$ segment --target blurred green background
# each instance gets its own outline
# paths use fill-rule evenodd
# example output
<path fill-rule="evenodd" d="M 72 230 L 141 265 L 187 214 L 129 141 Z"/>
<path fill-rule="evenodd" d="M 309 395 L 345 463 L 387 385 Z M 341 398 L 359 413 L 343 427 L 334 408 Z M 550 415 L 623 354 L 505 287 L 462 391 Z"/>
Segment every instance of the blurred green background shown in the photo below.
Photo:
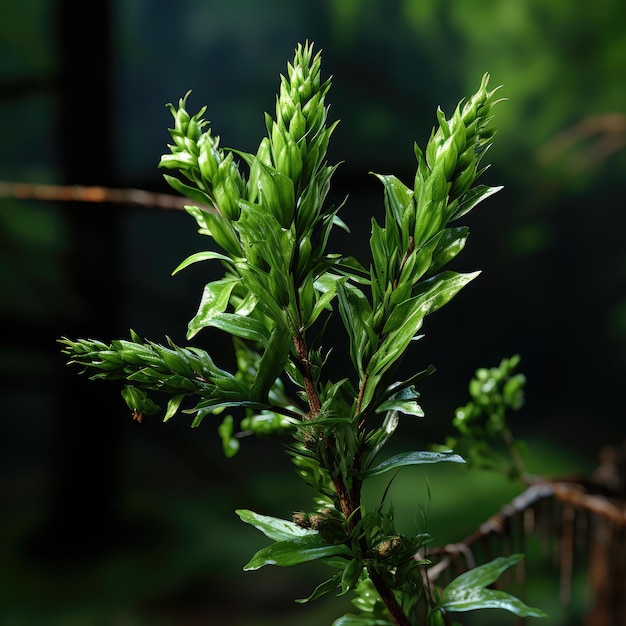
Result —
<path fill-rule="evenodd" d="M 460 97 L 472 95 L 487 70 L 507 101 L 495 107 L 497 134 L 483 182 L 506 187 L 466 219 L 473 233 L 457 264 L 464 270 L 484 269 L 481 277 L 429 322 L 407 368 L 436 364 L 438 372 L 421 386 L 426 419 L 401 428 L 398 448 L 424 447 L 449 435 L 454 408 L 467 402 L 467 384 L 474 370 L 519 352 L 528 381 L 526 408 L 512 421 L 515 432 L 529 442 L 529 470 L 554 475 L 590 472 L 601 446 L 624 439 L 623 380 L 626 362 L 626 212 L 626 4 L 612 0 L 322 0 L 297 3 L 284 0 L 117 0 L 23 0 L 3 3 L 0 24 L 0 180 L 36 183 L 103 185 L 169 192 L 156 166 L 166 147 L 171 116 L 164 106 L 191 90 L 190 107 L 203 106 L 223 144 L 254 152 L 264 131 L 263 111 L 272 112 L 279 78 L 297 43 L 309 39 L 323 50 L 323 73 L 333 76 L 330 118 L 341 120 L 329 152 L 332 162 L 342 161 L 331 193 L 337 202 L 349 195 L 343 214 L 352 236 L 337 235 L 332 243 L 365 260 L 371 215 L 382 215 L 382 188 L 368 172 L 393 173 L 409 183 L 414 174 L 413 140 L 425 145 L 439 104 L 449 117 Z M 132 423 L 115 384 L 89 383 L 66 368 L 55 340 L 61 336 L 123 337 L 130 329 L 160 342 L 166 334 L 181 344 L 211 267 L 199 264 L 172 278 L 169 273 L 185 257 L 208 246 L 185 213 L 144 207 L 34 201 L 0 197 L 0 329 L 2 512 L 0 525 L 0 625 L 328 624 L 348 602 L 338 598 L 303 607 L 292 604 L 318 584 L 314 569 L 243 574 L 241 567 L 264 539 L 241 524 L 232 511 L 239 506 L 286 518 L 296 508 L 310 509 L 310 494 L 292 475 L 280 442 L 247 441 L 235 460 L 223 460 L 214 425 L 206 421 L 194 432 L 185 421 Z M 402 526 L 416 527 L 420 506 L 429 508 L 429 528 L 438 543 L 461 539 L 522 489 L 500 478 L 444 467 L 401 472 L 392 489 Z M 584 604 L 584 571 L 575 601 L 565 607 L 558 601 L 558 572 L 536 566 L 523 597 L 551 613 L 548 624 L 579 624 Z M 228 348 L 222 336 L 208 332 L 198 340 L 219 358 Z M 330 367 L 343 367 L 340 335 Z M 514 623 L 498 612 L 492 623 Z M 371 486 L 373 499 L 383 487 Z"/>

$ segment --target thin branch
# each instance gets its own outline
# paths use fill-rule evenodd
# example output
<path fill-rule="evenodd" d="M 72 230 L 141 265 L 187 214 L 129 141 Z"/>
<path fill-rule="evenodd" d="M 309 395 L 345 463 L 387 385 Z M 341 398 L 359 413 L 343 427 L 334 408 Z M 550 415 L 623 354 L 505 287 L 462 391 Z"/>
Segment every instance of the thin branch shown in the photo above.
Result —
<path fill-rule="evenodd" d="M 196 206 L 208 212 L 216 212 L 216 207 L 200 204 L 182 196 L 155 192 L 131 188 L 112 188 L 100 186 L 35 184 L 19 182 L 0 181 L 0 197 L 10 197 L 18 199 L 28 199 L 46 201 L 105 203 L 124 205 L 133 205 L 170 210 L 184 210 L 186 206 Z"/>

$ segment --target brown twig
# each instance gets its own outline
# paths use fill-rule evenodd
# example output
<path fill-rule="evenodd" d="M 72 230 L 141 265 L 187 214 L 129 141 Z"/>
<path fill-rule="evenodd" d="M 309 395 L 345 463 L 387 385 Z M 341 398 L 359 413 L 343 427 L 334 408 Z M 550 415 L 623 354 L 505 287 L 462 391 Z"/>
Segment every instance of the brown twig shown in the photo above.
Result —
<path fill-rule="evenodd" d="M 186 206 L 197 206 L 206 211 L 215 212 L 215 206 L 203 205 L 181 196 L 130 188 L 112 188 L 100 186 L 35 184 L 19 182 L 0 181 L 0 197 L 8 197 L 46 201 L 75 202 L 104 203 L 141 206 L 169 210 L 184 210 Z"/>

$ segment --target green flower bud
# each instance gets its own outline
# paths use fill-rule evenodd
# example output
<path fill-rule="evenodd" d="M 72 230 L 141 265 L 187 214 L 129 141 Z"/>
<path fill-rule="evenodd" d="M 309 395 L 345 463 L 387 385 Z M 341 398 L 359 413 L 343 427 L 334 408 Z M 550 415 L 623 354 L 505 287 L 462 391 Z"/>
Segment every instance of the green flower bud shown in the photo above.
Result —
<path fill-rule="evenodd" d="M 271 153 L 271 147 L 269 139 L 265 136 L 260 143 L 256 156 L 257 160 L 264 165 L 268 166 L 272 166 Z"/>
<path fill-rule="evenodd" d="M 259 176 L 258 183 L 260 200 L 264 207 L 268 208 L 276 218 L 282 228 L 288 228 L 292 221 L 295 208 L 295 198 L 294 183 L 290 178 L 273 168 L 261 166 L 259 169 Z"/>
<path fill-rule="evenodd" d="M 323 96 L 320 92 L 316 92 L 312 98 L 310 98 L 302 108 L 302 113 L 306 119 L 307 127 L 311 135 L 315 135 L 324 124 L 326 117 L 326 112 L 323 101 Z"/>
<path fill-rule="evenodd" d="M 121 392 L 121 394 L 128 407 L 133 413 L 133 419 L 141 423 L 144 415 L 151 415 L 157 413 L 160 409 L 147 395 L 145 391 L 131 385 L 126 385 Z"/>
<path fill-rule="evenodd" d="M 213 193 L 216 203 L 222 214 L 232 221 L 238 220 L 241 212 L 239 203 L 244 186 L 244 184 L 237 166 L 234 162 L 232 153 L 228 153 L 224 160 L 219 164 L 216 179 L 214 183 Z"/>
<path fill-rule="evenodd" d="M 277 100 L 276 111 L 277 120 L 281 120 L 286 127 L 294 113 L 296 106 L 290 94 L 289 86 L 285 78 L 281 76 L 280 94 Z"/>
<path fill-rule="evenodd" d="M 276 169 L 296 183 L 302 171 L 303 164 L 301 155 L 298 147 L 290 136 L 286 134 L 284 138 L 286 140 L 282 150 L 279 154 L 276 160 Z"/>
<path fill-rule="evenodd" d="M 278 157 L 286 146 L 288 139 L 286 131 L 277 124 L 273 124 L 271 135 L 271 140 L 272 154 L 274 158 L 274 163 L 277 168 L 282 171 L 278 164 Z"/>
<path fill-rule="evenodd" d="M 443 170 L 445 179 L 450 180 L 456 168 L 458 154 L 456 142 L 454 140 L 454 136 L 452 136 L 447 139 L 443 145 L 438 148 L 437 152 L 436 159 L 443 160 Z"/>
<path fill-rule="evenodd" d="M 458 198 L 468 191 L 476 177 L 476 171 L 475 166 L 470 166 L 455 177 L 450 188 L 450 202 L 457 198 Z"/>
<path fill-rule="evenodd" d="M 197 162 L 194 156 L 187 152 L 176 151 L 172 154 L 167 154 L 162 156 L 159 166 L 168 169 L 179 169 L 185 171 L 195 166 Z"/>
<path fill-rule="evenodd" d="M 289 133 L 294 142 L 299 142 L 304 136 L 307 130 L 306 118 L 305 118 L 299 105 L 295 108 L 294 113 L 289 122 Z"/>
<path fill-rule="evenodd" d="M 188 113 L 184 108 L 186 98 L 179 101 L 179 107 L 178 111 L 175 111 L 172 105 L 169 105 L 170 109 L 173 113 L 175 121 L 175 130 L 185 137 L 187 130 L 191 118 Z"/>
<path fill-rule="evenodd" d="M 222 157 L 218 149 L 219 141 L 219 137 L 212 137 L 209 132 L 205 132 L 200 138 L 197 145 L 199 150 L 198 161 L 198 165 L 202 177 L 210 186 L 216 177 Z"/>
<path fill-rule="evenodd" d="M 213 196 L 216 204 L 221 214 L 232 221 L 237 221 L 240 215 L 239 200 L 239 194 L 237 189 L 232 180 L 228 178 L 214 186 L 213 191 Z"/>
<path fill-rule="evenodd" d="M 297 88 L 300 102 L 309 100 L 310 97 L 314 94 L 316 89 L 314 81 L 309 78 L 303 81 Z"/>
<path fill-rule="evenodd" d="M 452 121 L 453 123 L 453 132 L 452 136 L 454 140 L 457 151 L 457 153 L 461 153 L 465 149 L 467 141 L 467 135 L 465 126 L 462 122 L 458 107 L 457 107 Z"/>

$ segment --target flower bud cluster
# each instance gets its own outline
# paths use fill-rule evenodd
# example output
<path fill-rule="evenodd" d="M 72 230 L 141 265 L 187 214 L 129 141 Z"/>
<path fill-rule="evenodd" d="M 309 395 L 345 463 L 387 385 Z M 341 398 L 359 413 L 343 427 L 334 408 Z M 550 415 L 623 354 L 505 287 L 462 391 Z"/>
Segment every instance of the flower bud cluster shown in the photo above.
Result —
<path fill-rule="evenodd" d="M 293 180 L 296 186 L 301 176 L 306 184 L 319 166 L 320 159 L 325 153 L 332 130 L 325 127 L 327 112 L 325 105 L 325 96 L 330 86 L 330 80 L 321 83 L 321 59 L 320 52 L 313 58 L 313 46 L 308 44 L 304 46 L 299 45 L 296 51 L 293 65 L 288 63 L 288 77 L 281 76 L 280 90 L 276 103 L 276 121 L 268 120 L 268 130 L 271 141 L 272 158 L 276 169 Z"/>
<path fill-rule="evenodd" d="M 475 376 L 470 382 L 469 389 L 472 401 L 456 410 L 453 424 L 461 434 L 466 435 L 484 428 L 489 437 L 496 437 L 508 428 L 506 421 L 507 410 L 519 410 L 524 402 L 524 388 L 527 380 L 523 374 L 514 372 L 520 360 L 519 354 L 509 359 L 503 359 L 498 367 L 477 369 Z"/>
<path fill-rule="evenodd" d="M 171 153 L 161 156 L 160 167 L 179 170 L 193 184 L 193 188 L 172 177 L 166 177 L 169 183 L 180 192 L 195 200 L 203 201 L 207 204 L 216 206 L 222 215 L 231 220 L 237 220 L 240 214 L 239 201 L 246 193 L 246 183 L 239 170 L 238 164 L 234 161 L 232 152 L 227 152 L 219 147 L 219 136 L 212 136 L 210 129 L 203 130 L 209 123 L 202 118 L 206 110 L 205 106 L 191 118 L 186 109 L 189 92 L 180 100 L 177 109 L 169 103 L 168 107 L 175 120 L 174 128 L 168 130 L 175 144 L 168 146 Z"/>
<path fill-rule="evenodd" d="M 321 55 L 313 53 L 313 46 L 308 43 L 297 47 L 292 63 L 287 64 L 286 76 L 281 76 L 275 119 L 266 113 L 267 136 L 261 140 L 256 155 L 220 147 L 219 136 L 213 136 L 204 117 L 206 106 L 192 117 L 187 111 L 188 92 L 176 107 L 168 105 L 174 119 L 174 128 L 169 130 L 173 140 L 169 153 L 161 158 L 160 167 L 180 171 L 180 178 L 166 175 L 166 179 L 173 188 L 195 201 L 216 207 L 220 215 L 208 215 L 201 211 L 192 212 L 203 233 L 210 235 L 227 254 L 240 260 L 237 270 L 247 290 L 268 316 L 295 333 L 321 313 L 317 305 L 319 294 L 312 277 L 318 276 L 329 234 L 335 224 L 342 224 L 336 217 L 337 208 L 324 206 L 334 168 L 323 164 L 333 126 L 326 127 L 327 112 L 325 97 L 331 82 L 321 80 Z M 250 169 L 245 180 L 235 159 L 238 155 Z"/>
<path fill-rule="evenodd" d="M 64 346 L 63 352 L 71 357 L 70 364 L 76 364 L 95 371 L 90 378 L 97 379 L 118 380 L 125 379 L 138 389 L 157 391 L 181 398 L 188 395 L 200 396 L 206 406 L 230 400 L 241 401 L 247 398 L 248 389 L 233 376 L 217 367 L 207 353 L 197 348 L 181 348 L 170 341 L 168 347 L 148 341 L 143 341 L 131 330 L 132 341 L 115 340 L 108 344 L 92 339 L 80 339 L 73 341 L 65 338 L 60 341 Z M 141 392 L 125 390 L 125 400 L 129 394 L 136 399 Z M 148 402 L 143 400 L 144 412 Z M 136 410 L 142 407 L 131 407 Z"/>
<path fill-rule="evenodd" d="M 424 153 L 415 145 L 415 151 L 418 163 L 414 186 L 416 209 L 414 239 L 416 246 L 422 245 L 451 220 L 459 216 L 459 206 L 477 178 L 483 172 L 478 168 L 482 157 L 490 145 L 494 131 L 488 127 L 491 120 L 491 107 L 496 103 L 493 98 L 497 89 L 488 91 L 489 74 L 485 74 L 478 91 L 466 102 L 459 103 L 451 119 L 447 119 L 441 110 L 437 110 L 438 128 L 433 131 Z"/>
<path fill-rule="evenodd" d="M 437 168 L 441 168 L 443 181 L 449 185 L 449 203 L 453 202 L 465 193 L 480 174 L 478 167 L 483 155 L 491 143 L 494 131 L 488 127 L 492 118 L 491 109 L 495 102 L 493 98 L 498 88 L 488 91 L 489 74 L 484 74 L 479 90 L 468 101 L 459 103 L 451 119 L 447 121 L 441 109 L 437 112 L 439 127 L 431 136 L 425 152 L 426 162 L 431 172 Z"/>
<path fill-rule="evenodd" d="M 402 548 L 403 544 L 402 538 L 397 535 L 385 538 L 378 543 L 372 548 L 373 555 L 379 559 L 384 560 L 388 559 L 397 554 L 400 549 Z"/>
<path fill-rule="evenodd" d="M 295 512 L 292 516 L 292 521 L 302 528 L 319 531 L 329 542 L 333 543 L 342 541 L 345 537 L 345 532 L 342 515 L 334 508 L 324 507 L 313 513 L 307 513 L 300 511 Z"/>

